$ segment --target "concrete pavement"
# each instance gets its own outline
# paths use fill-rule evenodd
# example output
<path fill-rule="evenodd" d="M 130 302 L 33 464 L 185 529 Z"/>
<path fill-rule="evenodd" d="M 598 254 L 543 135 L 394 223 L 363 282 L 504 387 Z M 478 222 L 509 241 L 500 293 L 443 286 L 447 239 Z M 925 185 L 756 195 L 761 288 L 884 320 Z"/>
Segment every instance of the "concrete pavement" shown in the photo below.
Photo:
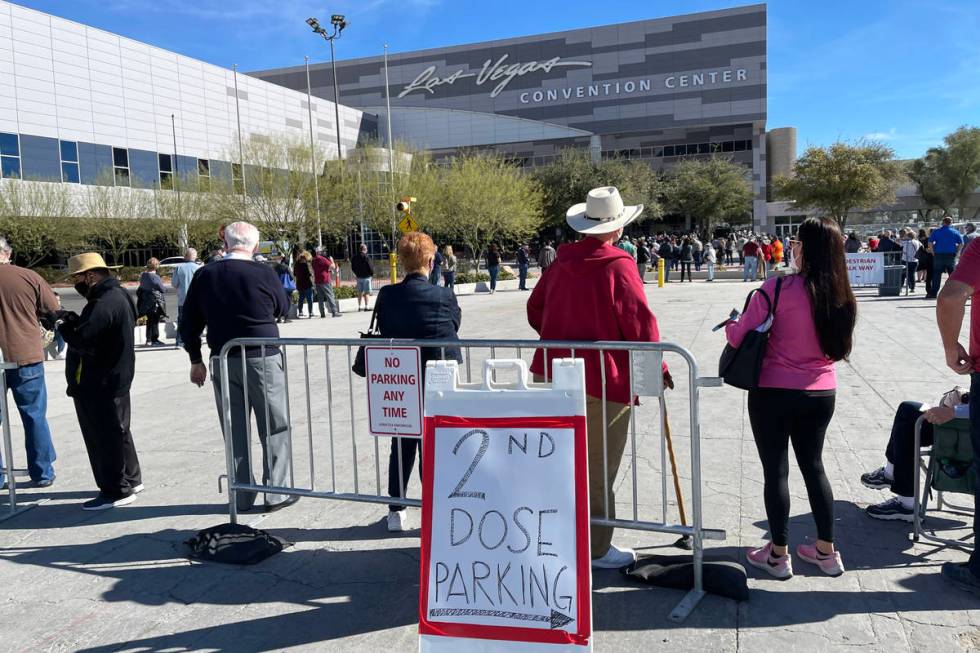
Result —
<path fill-rule="evenodd" d="M 133 429 L 148 489 L 134 505 L 101 513 L 83 513 L 78 505 L 93 494 L 93 483 L 70 401 L 64 395 L 63 361 L 48 362 L 49 416 L 59 453 L 57 484 L 47 491 L 25 490 L 21 498 L 48 502 L 0 525 L 0 649 L 16 651 L 402 651 L 416 648 L 419 531 L 393 537 L 383 529 L 384 507 L 309 499 L 269 516 L 243 519 L 295 542 L 295 546 L 255 567 L 239 569 L 187 561 L 181 543 L 199 529 L 227 521 L 225 496 L 217 493 L 217 477 L 224 472 L 224 460 L 212 392 L 189 384 L 187 356 L 176 350 L 139 351 L 133 397 Z M 850 362 L 840 365 L 837 411 L 829 433 L 824 460 L 836 497 L 838 542 L 848 572 L 839 579 L 825 578 L 798 562 L 794 579 L 781 583 L 749 571 L 751 599 L 742 604 L 709 595 L 684 625 L 665 620 L 683 593 L 633 584 L 614 572 L 595 572 L 593 599 L 597 651 L 666 650 L 757 651 L 794 647 L 800 650 L 977 650 L 980 646 L 980 600 L 948 587 L 937 574 L 943 560 L 965 560 L 965 553 L 909 542 L 907 524 L 874 522 L 861 509 L 887 496 L 862 487 L 859 474 L 881 464 L 894 409 L 905 398 L 932 402 L 959 380 L 946 370 L 934 322 L 934 302 L 916 298 L 881 298 L 862 292 L 855 351 Z M 701 392 L 704 525 L 727 530 L 727 541 L 709 543 L 711 554 L 740 559 L 745 547 L 758 545 L 765 533 L 761 475 L 741 390 L 725 387 Z M 707 375 L 713 373 L 724 341 L 709 329 L 742 302 L 751 283 L 722 281 L 647 288 L 664 338 L 693 350 Z M 362 432 L 363 406 L 354 406 L 357 458 L 348 453 L 351 431 L 346 413 L 337 415 L 336 459 L 328 455 L 324 393 L 327 367 L 311 363 L 311 425 L 306 422 L 303 392 L 294 395 L 293 420 L 299 434 L 314 429 L 317 487 L 329 487 L 331 463 L 341 484 L 347 482 L 356 463 L 367 491 L 376 489 L 373 442 Z M 528 294 L 514 291 L 462 297 L 463 338 L 533 338 L 523 314 Z M 632 463 L 637 466 L 641 513 L 659 514 L 659 457 L 656 407 L 646 404 L 638 410 L 638 454 L 635 462 L 626 457 L 617 484 L 620 505 L 631 495 Z M 368 326 L 369 314 L 353 313 L 336 320 L 303 320 L 282 326 L 284 336 L 353 337 Z M 690 479 L 685 388 L 669 396 L 670 418 L 684 480 Z M 792 469 L 791 545 L 815 536 L 802 479 Z M 672 536 L 618 531 L 616 541 L 653 553 L 673 554 Z M 345 359 L 330 362 L 335 404 L 346 405 Z M 946 513 L 931 521 L 966 536 L 971 519 Z M 309 478 L 304 448 L 297 444 L 297 480 Z M 296 380 L 303 353 L 290 357 L 291 376 Z M 683 382 L 683 367 L 676 358 L 668 361 Z M 20 421 L 14 417 L 14 442 L 20 442 Z M 387 446 L 379 447 L 382 476 Z"/>

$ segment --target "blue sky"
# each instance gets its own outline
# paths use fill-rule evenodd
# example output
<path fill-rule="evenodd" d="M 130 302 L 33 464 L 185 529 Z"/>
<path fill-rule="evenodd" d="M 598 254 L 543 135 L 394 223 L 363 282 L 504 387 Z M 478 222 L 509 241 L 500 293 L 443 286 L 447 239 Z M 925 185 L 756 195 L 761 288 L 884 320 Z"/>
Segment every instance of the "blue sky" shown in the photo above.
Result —
<path fill-rule="evenodd" d="M 768 5 L 768 127 L 797 126 L 799 147 L 874 137 L 894 148 L 898 157 L 913 158 L 942 141 L 943 135 L 963 124 L 980 125 L 980 7 L 977 0 L 825 0 L 821 1 L 775 0 Z M 312 35 L 303 21 L 312 14 L 326 23 L 331 13 L 344 13 L 351 24 L 337 44 L 339 59 L 380 54 L 385 41 L 396 52 L 585 27 L 731 7 L 749 3 L 718 0 L 643 0 L 592 2 L 580 0 L 494 0 L 337 0 L 329 4 L 312 0 L 16 0 L 20 4 L 117 33 L 222 66 L 238 63 L 242 71 L 302 64 L 303 57 L 329 59 L 326 44 Z"/>

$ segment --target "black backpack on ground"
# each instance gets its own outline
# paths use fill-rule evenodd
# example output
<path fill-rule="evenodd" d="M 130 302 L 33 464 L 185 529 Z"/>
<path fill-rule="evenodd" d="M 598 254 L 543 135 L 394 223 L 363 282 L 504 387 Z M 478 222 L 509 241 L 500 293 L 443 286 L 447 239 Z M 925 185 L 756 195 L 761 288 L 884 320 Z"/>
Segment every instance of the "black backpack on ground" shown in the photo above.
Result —
<path fill-rule="evenodd" d="M 240 524 L 223 524 L 200 531 L 184 543 L 190 550 L 188 557 L 196 560 L 241 565 L 254 565 L 292 545 L 292 543 L 272 535 L 264 531 Z"/>

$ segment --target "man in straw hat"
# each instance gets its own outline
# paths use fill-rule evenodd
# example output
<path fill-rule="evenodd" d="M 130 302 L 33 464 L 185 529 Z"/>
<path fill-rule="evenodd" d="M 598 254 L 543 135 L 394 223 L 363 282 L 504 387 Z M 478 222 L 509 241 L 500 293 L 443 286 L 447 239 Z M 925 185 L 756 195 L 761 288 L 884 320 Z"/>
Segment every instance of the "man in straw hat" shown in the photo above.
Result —
<path fill-rule="evenodd" d="M 586 237 L 558 249 L 556 262 L 542 275 L 527 304 L 528 322 L 545 340 L 658 342 L 660 337 L 657 322 L 647 303 L 638 269 L 631 255 L 616 246 L 624 228 L 642 213 L 643 206 L 625 206 L 616 187 L 591 189 L 585 202 L 568 209 L 566 220 L 570 227 Z M 585 359 L 589 463 L 590 511 L 593 517 L 615 518 L 615 498 L 612 490 L 626 443 L 631 408 L 629 358 L 628 351 L 601 351 L 595 350 L 579 350 L 575 355 Z M 635 561 L 635 551 L 611 545 L 613 528 L 594 526 L 591 530 L 592 566 L 599 568 L 619 568 Z M 535 352 L 531 370 L 540 381 L 552 359 L 570 356 L 569 350 L 548 348 L 546 362 L 541 348 Z M 665 381 L 672 386 L 665 368 Z M 603 398 L 605 402 L 605 424 L 603 420 Z"/>
<path fill-rule="evenodd" d="M 130 427 L 130 389 L 135 369 L 134 332 L 137 314 L 135 305 L 129 295 L 109 272 L 110 268 L 99 253 L 83 253 L 68 259 L 69 274 L 76 290 L 88 300 L 81 315 L 66 311 L 58 311 L 61 333 L 68 346 L 66 365 L 67 393 L 72 397 L 99 494 L 82 505 L 84 510 L 104 510 L 132 503 L 143 488 L 140 467 Z"/>
<path fill-rule="evenodd" d="M 46 315 L 59 308 L 58 300 L 46 282 L 36 272 L 11 264 L 12 248 L 4 237 L 0 235 L 0 354 L 3 360 L 19 366 L 5 371 L 6 384 L 10 389 L 24 426 L 28 469 L 33 486 L 42 488 L 51 486 L 55 480 L 54 463 L 56 456 L 46 415 L 47 395 L 43 365 L 44 357 L 38 324 Z M 0 486 L 6 483 L 2 460 L 0 460 Z"/>

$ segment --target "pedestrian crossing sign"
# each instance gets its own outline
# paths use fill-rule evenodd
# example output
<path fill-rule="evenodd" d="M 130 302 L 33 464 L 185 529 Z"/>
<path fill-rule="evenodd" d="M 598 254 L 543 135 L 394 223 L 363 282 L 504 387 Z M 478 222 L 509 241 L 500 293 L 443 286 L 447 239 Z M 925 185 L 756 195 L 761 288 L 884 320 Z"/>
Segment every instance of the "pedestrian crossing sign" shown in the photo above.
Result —
<path fill-rule="evenodd" d="M 419 230 L 419 224 L 413 219 L 411 215 L 407 215 L 398 223 L 398 227 L 402 234 L 405 234 Z"/>

